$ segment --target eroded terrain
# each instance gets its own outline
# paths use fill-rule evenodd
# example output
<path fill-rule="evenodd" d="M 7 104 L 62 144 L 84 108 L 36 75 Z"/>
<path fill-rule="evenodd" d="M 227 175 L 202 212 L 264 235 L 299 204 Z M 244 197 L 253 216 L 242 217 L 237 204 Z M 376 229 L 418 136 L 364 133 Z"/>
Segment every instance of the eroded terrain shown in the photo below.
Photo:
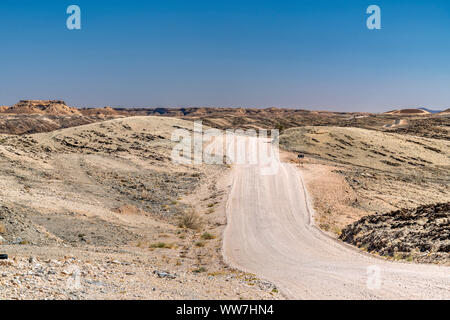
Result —
<path fill-rule="evenodd" d="M 296 165 L 311 196 L 315 210 L 314 223 L 334 238 L 342 238 L 365 251 L 388 258 L 410 262 L 450 264 L 448 241 L 448 217 L 433 219 L 422 217 L 422 211 L 437 218 L 436 203 L 447 208 L 450 197 L 449 140 L 450 117 L 445 112 L 437 115 L 413 112 L 396 112 L 384 114 L 322 112 L 288 109 L 184 108 L 114 109 L 110 108 L 78 109 L 66 106 L 64 101 L 20 101 L 16 106 L 0 108 L 0 158 L 0 249 L 11 257 L 8 261 L 1 261 L 0 298 L 117 299 L 278 299 L 284 297 L 275 285 L 252 274 L 236 270 L 222 261 L 222 236 L 227 222 L 226 205 L 233 183 L 230 179 L 231 165 L 174 165 L 169 157 L 172 149 L 171 134 L 180 127 L 192 132 L 193 120 L 202 120 L 204 125 L 222 129 L 280 129 L 283 160 Z M 421 217 L 398 226 L 392 212 Z M 298 154 L 306 156 L 299 161 Z"/>

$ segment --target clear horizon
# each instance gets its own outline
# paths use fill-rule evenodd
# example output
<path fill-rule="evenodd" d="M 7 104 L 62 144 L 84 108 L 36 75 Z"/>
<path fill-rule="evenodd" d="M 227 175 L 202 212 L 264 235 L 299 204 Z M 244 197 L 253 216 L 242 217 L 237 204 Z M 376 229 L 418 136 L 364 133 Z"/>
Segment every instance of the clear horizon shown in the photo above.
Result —
<path fill-rule="evenodd" d="M 61 1 L 4 0 L 0 4 L 0 34 L 1 52 L 0 105 L 12 105 L 23 99 L 63 99 L 71 107 L 229 107 L 260 108 L 271 107 L 348 112 L 383 112 L 395 109 L 424 107 L 433 110 L 446 110 L 450 105 L 450 44 L 447 40 L 450 32 L 450 2 L 442 0 L 426 1 L 358 1 L 354 0 L 278 1 L 170 1 Z M 81 8 L 82 30 L 66 29 L 66 8 L 75 3 Z M 381 7 L 381 30 L 369 30 L 366 26 L 366 9 L 371 3 Z"/>

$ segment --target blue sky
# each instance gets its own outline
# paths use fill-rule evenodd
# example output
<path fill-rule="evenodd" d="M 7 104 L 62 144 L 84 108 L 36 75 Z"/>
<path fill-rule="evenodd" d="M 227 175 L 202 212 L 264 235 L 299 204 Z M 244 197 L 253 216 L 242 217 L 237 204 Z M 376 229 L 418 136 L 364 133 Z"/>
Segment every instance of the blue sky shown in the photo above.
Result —
<path fill-rule="evenodd" d="M 450 107 L 450 0 L 406 1 L 299 0 L 295 1 L 195 0 L 127 1 L 101 0 L 53 0 L 0 0 L 0 104 L 12 105 L 20 99 L 59 98 L 74 106 L 84 107 L 123 106 L 132 107 L 177 106 L 293 107 L 347 111 L 384 111 L 397 107 L 430 107 L 441 108 Z M 82 12 L 82 30 L 69 31 L 66 27 L 66 8 L 72 4 L 80 5 Z M 382 30 L 371 31 L 366 28 L 366 8 L 372 4 L 381 6 Z"/>

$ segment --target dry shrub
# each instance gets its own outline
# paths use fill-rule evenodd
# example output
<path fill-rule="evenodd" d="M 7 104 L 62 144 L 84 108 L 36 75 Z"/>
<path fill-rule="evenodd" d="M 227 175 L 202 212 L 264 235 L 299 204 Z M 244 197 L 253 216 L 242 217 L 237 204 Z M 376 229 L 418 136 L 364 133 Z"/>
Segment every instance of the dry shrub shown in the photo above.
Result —
<path fill-rule="evenodd" d="M 194 244 L 198 247 L 204 247 L 205 245 L 206 244 L 202 241 L 199 241 Z"/>
<path fill-rule="evenodd" d="M 157 248 L 166 249 L 170 249 L 174 248 L 174 245 L 173 244 L 169 244 L 164 242 L 158 242 L 153 244 L 152 245 L 151 243 L 150 248 Z"/>
<path fill-rule="evenodd" d="M 191 229 L 196 230 L 200 229 L 202 224 L 201 218 L 198 215 L 194 210 L 189 210 L 180 215 L 179 222 L 179 227 L 183 228 L 187 228 Z"/>
<path fill-rule="evenodd" d="M 207 271 L 208 270 L 204 267 L 199 267 L 199 268 L 192 271 L 195 273 L 202 273 Z"/>
<path fill-rule="evenodd" d="M 216 237 L 212 234 L 208 232 L 204 232 L 201 236 L 202 239 L 207 240 L 211 240 L 215 238 Z"/>

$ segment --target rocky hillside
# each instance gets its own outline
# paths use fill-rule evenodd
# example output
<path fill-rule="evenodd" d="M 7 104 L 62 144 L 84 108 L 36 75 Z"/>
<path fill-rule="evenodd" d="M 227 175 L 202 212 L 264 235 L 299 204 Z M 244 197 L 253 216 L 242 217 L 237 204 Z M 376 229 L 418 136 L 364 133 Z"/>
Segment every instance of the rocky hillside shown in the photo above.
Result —
<path fill-rule="evenodd" d="M 317 157 L 339 163 L 396 173 L 416 174 L 418 170 L 423 171 L 423 177 L 434 176 L 442 177 L 442 172 L 449 172 L 448 157 L 450 153 L 450 148 L 446 142 L 442 140 L 421 138 L 417 137 L 357 128 L 327 127 L 308 127 L 294 128 L 285 131 L 280 137 L 280 143 L 282 147 L 290 151 L 305 153 Z"/>
<path fill-rule="evenodd" d="M 369 252 L 396 259 L 405 259 L 409 261 L 426 262 L 436 262 L 446 264 L 450 264 L 450 202 L 445 203 L 421 206 L 414 209 L 405 209 L 393 211 L 389 213 L 366 216 L 344 229 L 340 237 L 343 241 L 365 249 Z"/>
<path fill-rule="evenodd" d="M 96 117 L 74 116 L 63 116 L 40 114 L 4 114 L 0 113 L 0 134 L 8 134 L 17 135 L 38 133 L 45 132 L 50 132 L 55 130 L 73 127 L 105 120 L 104 118 Z"/>
<path fill-rule="evenodd" d="M 444 113 L 440 113 L 437 117 L 426 117 L 412 119 L 408 118 L 408 126 L 403 126 L 395 127 L 390 131 L 397 133 L 406 135 L 410 135 L 443 140 L 450 141 L 450 117 L 445 115 Z"/>
<path fill-rule="evenodd" d="M 110 108 L 86 109 L 85 110 L 67 106 L 65 102 L 61 100 L 22 100 L 11 107 L 5 106 L 0 106 L 0 134 L 28 134 L 44 132 L 50 132 L 55 130 L 79 126 L 96 122 L 118 118 L 124 116 Z"/>
<path fill-rule="evenodd" d="M 3 182 L 8 184 L 8 189 L 0 193 L 0 199 L 19 203 L 28 205 L 28 213 L 47 207 L 43 212 L 53 211 L 62 206 L 70 212 L 92 201 L 89 205 L 96 206 L 102 202 L 101 210 L 118 208 L 124 205 L 132 205 L 157 215 L 167 215 L 179 213 L 185 208 L 176 202 L 179 197 L 190 192 L 197 186 L 202 175 L 200 170 L 171 164 L 170 153 L 174 144 L 170 139 L 172 132 L 178 128 L 190 129 L 190 122 L 174 119 L 147 117 L 130 117 L 85 125 L 52 132 L 18 136 L 2 136 L 0 142 L 0 176 Z M 25 183 L 27 191 L 17 199 L 17 192 L 23 193 Z M 58 191 L 46 192 L 53 187 Z M 74 199 L 80 199 L 80 203 L 73 203 Z M 45 220 L 39 222 L 49 227 Z M 39 202 L 33 197 L 39 195 Z M 92 207 L 86 211 L 93 212 Z"/>
<path fill-rule="evenodd" d="M 60 115 L 82 115 L 78 109 L 67 106 L 65 102 L 61 100 L 22 100 L 10 108 L 3 110 L 3 113 L 18 114 L 37 114 Z"/>
<path fill-rule="evenodd" d="M 255 299 L 282 298 L 275 286 L 254 277 L 231 269 L 222 262 L 220 247 L 226 219 L 224 208 L 226 184 L 218 185 L 218 180 L 226 170 L 226 166 L 212 165 L 180 165 L 172 162 L 170 156 L 175 142 L 171 141 L 172 133 L 178 129 L 192 130 L 192 123 L 178 119 L 161 117 L 129 117 L 63 129 L 47 133 L 0 136 L 0 251 L 9 255 L 9 260 L 0 260 L 0 299 L 220 299 Z M 78 275 L 79 287 L 71 286 Z"/>

